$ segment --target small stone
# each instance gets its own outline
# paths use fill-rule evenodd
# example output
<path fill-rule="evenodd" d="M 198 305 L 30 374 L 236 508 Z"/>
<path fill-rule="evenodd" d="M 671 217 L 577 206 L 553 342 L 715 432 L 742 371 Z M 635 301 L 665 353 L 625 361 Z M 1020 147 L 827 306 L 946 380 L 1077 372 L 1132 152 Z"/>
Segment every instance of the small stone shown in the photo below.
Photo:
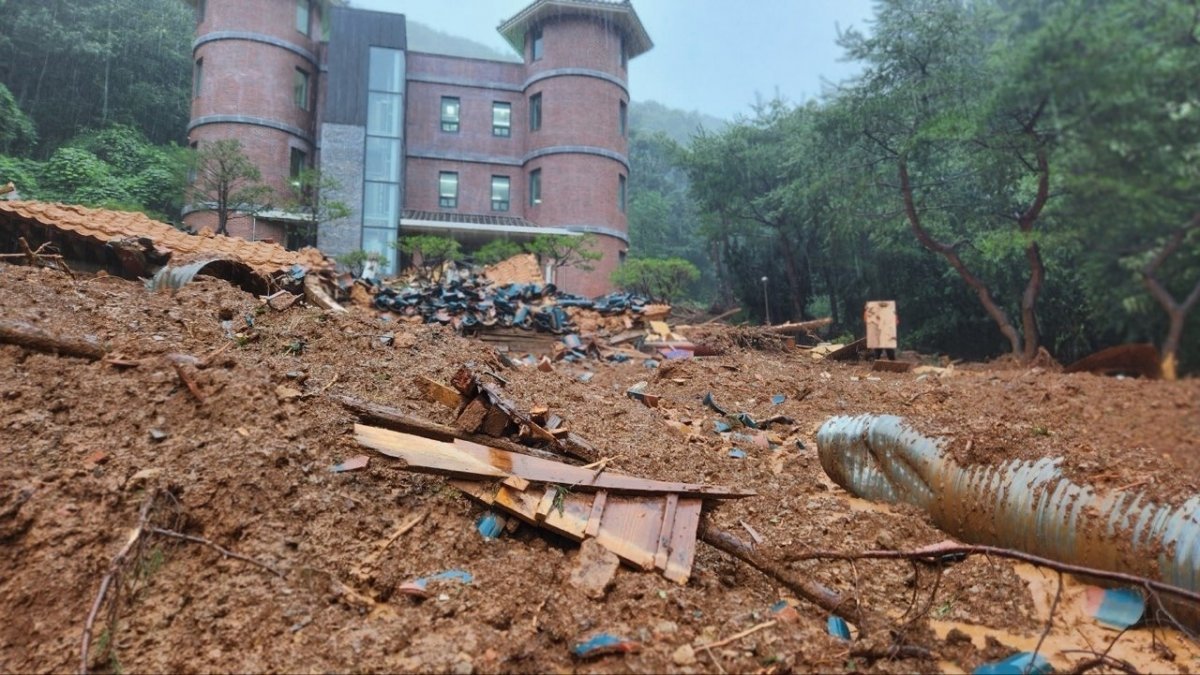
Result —
<path fill-rule="evenodd" d="M 456 675 L 471 675 L 474 671 L 474 666 L 470 659 L 460 652 L 458 659 L 454 664 L 452 672 Z"/>
<path fill-rule="evenodd" d="M 276 387 L 275 393 L 280 400 L 289 401 L 296 399 L 302 396 L 302 392 L 294 388 L 284 385 L 280 385 Z"/>
<path fill-rule="evenodd" d="M 611 582 L 619 565 L 618 557 L 594 539 L 589 539 L 584 541 L 580 548 L 575 567 L 571 572 L 569 581 L 571 585 L 583 591 L 589 598 L 600 599 L 604 597 L 608 586 Z"/>
<path fill-rule="evenodd" d="M 876 545 L 882 550 L 894 550 L 895 548 L 894 540 L 889 532 L 881 532 L 876 536 L 875 541 Z"/>
<path fill-rule="evenodd" d="M 286 377 L 289 379 L 298 380 L 302 381 L 307 378 L 305 372 L 293 370 L 286 373 Z"/>
<path fill-rule="evenodd" d="M 655 628 L 655 632 L 661 635 L 669 635 L 677 632 L 678 628 L 677 624 L 671 621 L 663 620 L 658 623 Z"/>
<path fill-rule="evenodd" d="M 684 644 L 675 650 L 672 655 L 672 659 L 675 664 L 681 666 L 693 665 L 697 662 L 693 647 L 689 644 Z"/>
<path fill-rule="evenodd" d="M 161 429 L 156 427 L 149 430 L 149 434 L 152 441 L 157 442 L 162 442 L 169 436 L 165 431 Z"/>

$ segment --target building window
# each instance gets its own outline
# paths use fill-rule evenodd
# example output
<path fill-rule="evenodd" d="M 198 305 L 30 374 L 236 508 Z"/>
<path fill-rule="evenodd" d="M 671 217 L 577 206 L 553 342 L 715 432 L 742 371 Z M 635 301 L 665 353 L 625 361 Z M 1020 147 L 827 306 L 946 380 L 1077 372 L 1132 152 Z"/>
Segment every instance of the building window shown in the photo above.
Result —
<path fill-rule="evenodd" d="M 619 36 L 618 43 L 620 67 L 623 69 L 627 69 L 628 63 L 628 53 L 625 44 L 625 38 L 623 34 Z"/>
<path fill-rule="evenodd" d="M 626 102 L 622 100 L 619 104 L 619 132 L 622 137 L 626 136 L 627 132 L 628 106 Z"/>
<path fill-rule="evenodd" d="M 460 99 L 455 97 L 441 97 L 441 131 L 456 133 L 459 131 L 460 113 Z"/>
<path fill-rule="evenodd" d="M 493 135 L 500 137 L 511 137 L 511 104 L 506 102 L 493 102 Z"/>
<path fill-rule="evenodd" d="M 195 18 L 198 25 L 204 21 L 206 11 L 206 0 L 198 0 L 196 4 Z"/>
<path fill-rule="evenodd" d="M 510 203 L 510 178 L 506 176 L 492 176 L 491 181 L 491 202 L 493 211 L 508 211 Z"/>
<path fill-rule="evenodd" d="M 626 188 L 627 180 L 625 175 L 619 175 L 618 201 L 621 212 L 625 212 L 626 208 Z"/>
<path fill-rule="evenodd" d="M 543 35 L 541 26 L 535 26 L 530 30 L 531 52 L 531 60 L 535 61 L 540 60 L 543 56 Z"/>
<path fill-rule="evenodd" d="M 402 51 L 390 49 L 371 47 L 369 54 L 369 90 L 392 93 L 402 93 L 404 64 Z"/>
<path fill-rule="evenodd" d="M 530 98 L 529 118 L 530 124 L 530 131 L 536 131 L 540 129 L 542 125 L 542 94 L 538 93 Z"/>
<path fill-rule="evenodd" d="M 529 174 L 529 202 L 530 206 L 535 206 L 541 204 L 542 200 L 541 179 L 541 169 L 536 169 Z"/>
<path fill-rule="evenodd" d="M 291 179 L 298 179 L 300 175 L 306 167 L 307 163 L 307 156 L 305 152 L 297 148 L 290 148 L 290 170 L 289 175 Z"/>
<path fill-rule="evenodd" d="M 618 252 L 619 260 L 619 265 L 622 265 L 626 264 L 628 251 L 624 249 Z"/>
<path fill-rule="evenodd" d="M 307 36 L 310 34 L 310 0 L 296 0 L 296 30 Z"/>
<path fill-rule="evenodd" d="M 441 172 L 439 175 L 439 206 L 443 208 L 457 208 L 458 180 L 458 174 L 455 172 Z"/>
<path fill-rule="evenodd" d="M 197 59 L 194 66 L 193 87 L 193 96 L 197 97 L 201 96 L 203 77 L 203 59 Z"/>
<path fill-rule="evenodd" d="M 304 110 L 309 110 L 309 75 L 306 71 L 296 68 L 294 78 L 294 98 L 296 106 Z"/>

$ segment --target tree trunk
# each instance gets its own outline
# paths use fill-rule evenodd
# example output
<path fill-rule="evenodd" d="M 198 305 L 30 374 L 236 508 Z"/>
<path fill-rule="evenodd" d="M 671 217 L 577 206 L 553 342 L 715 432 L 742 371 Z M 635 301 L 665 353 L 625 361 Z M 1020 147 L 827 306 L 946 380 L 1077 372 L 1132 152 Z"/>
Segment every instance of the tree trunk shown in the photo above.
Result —
<path fill-rule="evenodd" d="M 1036 357 L 1040 342 L 1040 335 L 1036 315 L 1036 305 L 1039 294 L 1044 281 L 1045 270 L 1038 246 L 1035 242 L 1031 242 L 1026 249 L 1026 256 L 1030 266 L 1030 277 L 1021 298 L 1021 318 L 1024 337 L 1024 345 L 1023 360 L 1028 363 Z"/>
<path fill-rule="evenodd" d="M 789 300 L 792 310 L 791 318 L 803 318 L 803 311 L 804 303 L 803 292 L 801 288 L 792 245 L 789 239 L 782 230 L 778 230 L 778 237 L 784 259 L 785 269 L 789 290 Z"/>
<path fill-rule="evenodd" d="M 1169 319 L 1168 333 L 1162 347 L 1162 369 L 1164 379 L 1173 380 L 1177 378 L 1177 361 L 1184 325 L 1190 313 L 1200 301 L 1200 281 L 1198 281 L 1182 303 L 1178 302 L 1157 277 L 1157 273 L 1166 260 L 1180 248 L 1189 232 L 1195 229 L 1200 229 L 1200 213 L 1196 213 L 1189 223 L 1176 230 L 1168 241 L 1154 258 L 1148 262 L 1142 271 L 1143 280 L 1149 291 L 1167 314 Z"/>
<path fill-rule="evenodd" d="M 958 254 L 955 247 L 937 241 L 924 229 L 916 209 L 905 159 L 900 159 L 898 163 L 901 191 L 908 220 L 911 228 L 920 243 L 927 249 L 944 257 L 963 280 L 977 295 L 986 312 L 997 325 L 1000 331 L 1009 340 L 1011 353 L 1019 358 L 1022 354 L 1021 338 L 1004 311 L 994 300 L 986 284 L 969 270 Z"/>
<path fill-rule="evenodd" d="M 1045 268 L 1037 242 L 1032 236 L 1033 229 L 1048 199 L 1049 193 L 1049 171 L 1047 154 L 1044 147 L 1038 147 L 1036 153 L 1038 172 L 1038 186 L 1036 195 L 1032 204 L 1018 219 L 1018 228 L 1027 236 L 1026 255 L 1030 269 L 1030 276 L 1021 299 L 1022 326 L 1024 333 L 1024 345 L 1023 360 L 1027 363 L 1035 358 L 1040 345 L 1040 338 L 1036 314 L 1036 305 L 1045 277 Z"/>

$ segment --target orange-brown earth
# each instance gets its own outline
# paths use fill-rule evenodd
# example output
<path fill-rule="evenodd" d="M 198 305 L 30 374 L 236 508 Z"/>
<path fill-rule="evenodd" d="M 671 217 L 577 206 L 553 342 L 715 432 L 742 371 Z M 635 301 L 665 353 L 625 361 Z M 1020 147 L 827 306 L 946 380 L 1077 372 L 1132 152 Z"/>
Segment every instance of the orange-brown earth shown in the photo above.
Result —
<path fill-rule="evenodd" d="M 126 567 L 118 603 L 97 620 L 90 668 L 101 670 L 196 672 L 229 671 L 691 671 L 967 670 L 1036 639 L 1044 624 L 1047 585 L 1030 582 L 1031 571 L 1001 561 L 973 558 L 945 569 L 931 601 L 934 573 L 897 562 L 794 562 L 791 571 L 857 597 L 865 607 L 892 617 L 907 641 L 931 650 L 932 661 L 865 658 L 827 633 L 823 612 L 801 601 L 797 616 L 712 650 L 680 648 L 719 640 L 776 617 L 768 609 L 788 592 L 760 573 L 700 543 L 691 582 L 679 587 L 656 575 L 621 568 L 605 597 L 593 600 L 568 583 L 579 546 L 525 525 L 487 542 L 473 528 L 481 509 L 434 476 L 412 474 L 377 454 L 366 469 L 335 475 L 330 466 L 364 452 L 352 438 L 353 417 L 321 392 L 350 394 L 448 424 L 453 413 L 425 400 L 412 379 L 421 374 L 444 382 L 464 362 L 498 370 L 517 402 L 547 405 L 612 460 L 609 469 L 657 479 L 698 481 L 752 488 L 759 496 L 721 505 L 711 516 L 717 525 L 748 539 L 743 521 L 764 537 L 758 551 L 780 560 L 809 549 L 853 551 L 924 546 L 946 538 L 914 510 L 881 508 L 850 498 L 825 477 L 815 456 L 814 430 L 831 415 L 876 412 L 903 414 L 927 434 L 949 436 L 956 456 L 967 462 L 1050 455 L 1064 456 L 1067 475 L 1109 489 L 1137 489 L 1172 504 L 1200 491 L 1200 381 L 1156 382 L 993 365 L 958 366 L 951 377 L 871 372 L 867 365 L 813 360 L 802 353 L 732 349 L 725 355 L 645 369 L 641 363 L 599 364 L 589 384 L 576 380 L 582 365 L 504 370 L 493 350 L 438 327 L 386 322 L 365 311 L 338 316 L 299 306 L 279 313 L 222 281 L 202 278 L 174 294 L 150 293 L 135 283 L 101 275 L 74 282 L 57 272 L 0 264 L 0 318 L 24 320 L 61 335 L 93 336 L 134 368 L 0 347 L 0 664 L 2 672 L 78 669 L 81 632 L 101 579 L 132 529 L 147 495 L 160 493 L 151 523 L 203 538 L 281 570 L 281 577 L 202 545 L 151 535 Z M 760 417 L 785 413 L 797 422 L 774 430 L 787 441 L 782 448 L 733 459 L 700 398 L 710 390 L 722 405 Z M 1145 668 L 1200 670 L 1198 651 L 1169 637 L 1166 651 L 1126 638 Z M 573 643 L 604 631 L 641 643 L 637 652 L 578 661 L 569 650 Z M 471 572 L 473 583 L 436 585 L 424 601 L 396 591 L 399 584 L 453 567 Z M 185 387 L 165 354 L 209 355 L 230 344 L 204 369 L 187 368 L 205 401 Z M 639 379 L 663 397 L 663 409 L 649 409 L 623 395 Z M 380 545 L 401 525 L 422 514 L 421 522 L 386 547 Z M 228 338 L 220 318 L 231 316 L 234 331 L 258 336 L 249 341 Z M 1056 664 L 1070 666 L 1088 655 L 1055 653 Z M 1118 634 L 1089 638 L 1100 652 Z"/>

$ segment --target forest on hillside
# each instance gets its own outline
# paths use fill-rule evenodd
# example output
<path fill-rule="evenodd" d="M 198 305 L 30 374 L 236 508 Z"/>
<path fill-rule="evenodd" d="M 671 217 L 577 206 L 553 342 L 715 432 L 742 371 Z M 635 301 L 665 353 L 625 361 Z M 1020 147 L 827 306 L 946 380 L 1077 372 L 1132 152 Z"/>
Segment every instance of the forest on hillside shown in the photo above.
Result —
<path fill-rule="evenodd" d="M 1043 349 L 1062 362 L 1123 341 L 1153 341 L 1194 372 L 1200 359 L 1200 178 L 1196 162 L 1200 147 L 1200 9 L 1181 0 L 883 0 L 866 30 L 843 33 L 845 55 L 865 67 L 859 79 L 842 83 L 820 101 L 757 103 L 732 123 L 643 101 L 630 105 L 630 262 L 685 261 L 696 270 L 683 291 L 692 301 L 717 308 L 741 306 L 751 320 L 830 316 L 837 334 L 859 333 L 864 300 L 886 298 L 899 301 L 902 346 L 974 359 L 1010 354 L 1027 361 Z M 14 181 L 24 197 L 141 210 L 174 221 L 183 205 L 190 151 L 183 147 L 190 98 L 193 9 L 183 0 L 0 1 L 0 182 Z"/>

